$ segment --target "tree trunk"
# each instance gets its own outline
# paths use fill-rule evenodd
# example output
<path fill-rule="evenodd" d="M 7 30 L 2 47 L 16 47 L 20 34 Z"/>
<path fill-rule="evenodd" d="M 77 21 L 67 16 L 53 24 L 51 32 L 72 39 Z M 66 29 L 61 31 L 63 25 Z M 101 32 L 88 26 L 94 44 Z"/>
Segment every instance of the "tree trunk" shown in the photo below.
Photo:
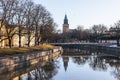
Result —
<path fill-rule="evenodd" d="M 28 44 L 27 44 L 29 48 L 30 46 L 30 39 L 28 39 Z"/>
<path fill-rule="evenodd" d="M 19 47 L 21 47 L 21 37 L 19 35 Z"/>
<path fill-rule="evenodd" d="M 21 47 L 21 30 L 19 25 L 19 47 Z"/>
<path fill-rule="evenodd" d="M 30 33 L 28 36 L 28 43 L 27 44 L 29 48 L 30 46 Z"/>
<path fill-rule="evenodd" d="M 12 46 L 11 39 L 7 39 L 9 40 L 9 48 L 13 47 Z"/>
<path fill-rule="evenodd" d="M 38 35 L 37 36 L 38 32 L 37 34 L 37 28 L 36 26 L 35 37 L 35 47 L 37 45 L 37 41 Z"/>
<path fill-rule="evenodd" d="M 19 47 L 21 47 L 21 35 L 19 35 Z"/>
<path fill-rule="evenodd" d="M 35 42 L 34 46 L 38 45 L 37 44 L 36 40 L 37 42 L 37 33 L 36 35 L 37 32 L 35 30 L 35 40 L 34 44 Z"/>
<path fill-rule="evenodd" d="M 29 28 L 27 35 L 28 35 L 28 39 L 27 46 L 30 47 L 30 41 L 31 33 L 30 35 L 30 30 Z"/>

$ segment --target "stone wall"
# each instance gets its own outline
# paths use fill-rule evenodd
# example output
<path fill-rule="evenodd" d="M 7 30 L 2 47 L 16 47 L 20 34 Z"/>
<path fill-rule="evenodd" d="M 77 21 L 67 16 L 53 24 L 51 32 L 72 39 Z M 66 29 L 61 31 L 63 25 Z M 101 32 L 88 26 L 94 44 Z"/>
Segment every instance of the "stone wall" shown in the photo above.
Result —
<path fill-rule="evenodd" d="M 57 56 L 61 53 L 62 49 L 63 48 L 59 47 L 57 48 L 52 50 L 42 51 L 37 51 L 21 54 L 19 54 L 11 56 L 0 57 L 0 73 L 1 73 L 14 70 L 26 67 L 27 66 L 33 65 L 41 61 L 44 61 L 54 58 L 54 56 Z"/>

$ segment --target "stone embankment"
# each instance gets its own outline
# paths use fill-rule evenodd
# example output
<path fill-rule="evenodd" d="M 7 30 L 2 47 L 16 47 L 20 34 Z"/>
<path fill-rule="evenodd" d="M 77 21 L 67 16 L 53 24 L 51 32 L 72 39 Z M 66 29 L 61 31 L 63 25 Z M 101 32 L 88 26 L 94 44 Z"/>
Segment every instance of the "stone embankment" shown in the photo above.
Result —
<path fill-rule="evenodd" d="M 11 56 L 0 57 L 0 74 L 6 72 L 19 69 L 22 68 L 36 64 L 39 62 L 52 60 L 53 59 L 57 56 L 61 56 L 60 55 L 62 52 L 62 48 L 60 47 L 50 50 L 42 51 L 37 51 L 21 54 L 19 54 Z"/>

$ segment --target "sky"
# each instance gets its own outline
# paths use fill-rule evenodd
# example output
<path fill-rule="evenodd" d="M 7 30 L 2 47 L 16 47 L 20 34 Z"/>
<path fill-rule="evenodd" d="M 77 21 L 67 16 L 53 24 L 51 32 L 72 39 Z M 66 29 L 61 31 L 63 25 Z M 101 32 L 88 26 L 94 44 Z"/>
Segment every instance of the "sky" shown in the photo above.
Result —
<path fill-rule="evenodd" d="M 95 23 L 95 25 L 99 24 L 103 24 L 107 26 L 108 28 L 119 20 L 120 20 L 120 0 L 32 0 L 37 4 L 41 4 L 51 13 L 54 20 L 57 24 L 58 25 L 58 29 L 61 29 L 62 31 L 63 21 L 65 14 L 67 14 L 68 20 L 69 25 L 71 29 L 77 28 L 77 26 L 84 26 L 84 30 L 85 29 L 92 27 Z"/>

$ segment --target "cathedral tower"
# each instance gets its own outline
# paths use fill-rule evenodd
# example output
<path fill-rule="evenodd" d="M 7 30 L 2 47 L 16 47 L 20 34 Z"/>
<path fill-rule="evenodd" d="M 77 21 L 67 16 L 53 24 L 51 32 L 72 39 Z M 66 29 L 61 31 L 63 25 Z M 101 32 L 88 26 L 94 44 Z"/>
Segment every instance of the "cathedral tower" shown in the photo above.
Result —
<path fill-rule="evenodd" d="M 67 15 L 65 15 L 63 26 L 63 33 L 69 32 L 69 26 L 68 22 Z"/>

